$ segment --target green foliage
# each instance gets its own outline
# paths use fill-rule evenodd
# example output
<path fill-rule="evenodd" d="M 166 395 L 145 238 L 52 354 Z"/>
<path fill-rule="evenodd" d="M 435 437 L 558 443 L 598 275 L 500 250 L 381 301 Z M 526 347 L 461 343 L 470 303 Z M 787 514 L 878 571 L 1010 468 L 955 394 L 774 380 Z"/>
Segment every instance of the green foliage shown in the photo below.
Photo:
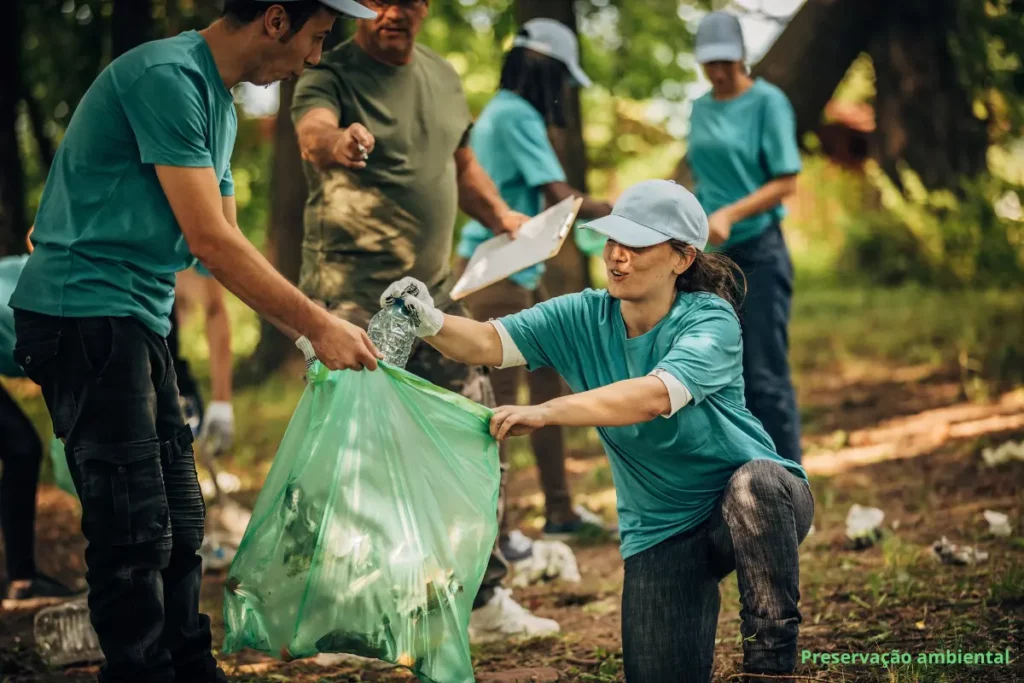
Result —
<path fill-rule="evenodd" d="M 958 30 L 950 38 L 950 46 L 957 59 L 961 81 L 976 98 L 976 109 L 991 121 L 990 131 L 995 142 L 1018 136 L 1024 121 L 1024 0 L 960 0 L 958 8 Z"/>
<path fill-rule="evenodd" d="M 849 220 L 845 248 L 839 263 L 840 272 L 845 276 L 874 284 L 895 285 L 910 281 L 941 287 L 970 285 L 1007 286 L 1020 282 L 1024 273 L 1024 225 L 1019 217 L 1001 217 L 994 208 L 1002 198 L 1017 190 L 1001 179 L 991 176 L 964 180 L 960 197 L 949 191 L 927 191 L 911 170 L 903 169 L 901 173 L 902 191 L 876 166 L 868 164 L 868 182 L 879 192 L 882 206 L 878 209 L 861 211 Z"/>

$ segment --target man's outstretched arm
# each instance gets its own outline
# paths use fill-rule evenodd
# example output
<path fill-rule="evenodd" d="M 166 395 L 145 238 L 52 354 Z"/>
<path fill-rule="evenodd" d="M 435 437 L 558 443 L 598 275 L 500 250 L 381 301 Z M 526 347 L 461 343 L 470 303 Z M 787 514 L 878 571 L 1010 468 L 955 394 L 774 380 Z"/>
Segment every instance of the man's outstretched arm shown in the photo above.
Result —
<path fill-rule="evenodd" d="M 192 168 L 156 165 L 156 173 L 191 251 L 225 287 L 257 312 L 275 324 L 307 337 L 313 345 L 319 359 L 329 368 L 376 369 L 378 353 L 363 330 L 336 318 L 317 306 L 281 275 L 224 215 L 218 180 L 212 167 Z"/>

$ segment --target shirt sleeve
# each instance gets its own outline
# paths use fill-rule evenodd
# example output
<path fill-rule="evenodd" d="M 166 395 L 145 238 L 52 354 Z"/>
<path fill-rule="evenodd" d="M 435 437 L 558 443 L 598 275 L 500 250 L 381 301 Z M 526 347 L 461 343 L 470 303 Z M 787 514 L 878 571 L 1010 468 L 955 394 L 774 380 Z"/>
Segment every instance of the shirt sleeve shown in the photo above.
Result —
<path fill-rule="evenodd" d="M 523 366 L 527 365 L 527 361 L 518 348 L 506 329 L 499 320 L 491 320 L 490 324 L 494 327 L 498 334 L 502 347 L 502 361 L 498 369 L 503 369 Z"/>
<path fill-rule="evenodd" d="M 220 192 L 222 197 L 231 197 L 235 195 L 235 188 L 230 163 L 228 167 L 225 171 L 220 183 Z"/>
<path fill-rule="evenodd" d="M 292 121 L 297 124 L 304 115 L 313 109 L 324 108 L 336 114 L 340 120 L 342 115 L 340 85 L 338 78 L 333 69 L 323 66 L 305 69 L 296 86 L 291 108 Z"/>
<path fill-rule="evenodd" d="M 503 126 L 507 132 L 506 151 L 529 187 L 539 187 L 555 182 L 566 182 L 566 175 L 551 144 L 542 119 L 532 110 L 519 115 L 509 112 L 504 116 Z"/>
<path fill-rule="evenodd" d="M 664 358 L 655 366 L 655 371 L 662 370 L 679 380 L 688 391 L 696 404 L 733 382 L 742 371 L 742 347 L 740 325 L 735 315 L 725 309 L 713 308 L 682 332 Z"/>
<path fill-rule="evenodd" d="M 791 104 L 786 96 L 780 92 L 767 99 L 761 146 L 761 151 L 771 178 L 798 173 L 801 169 L 802 164 L 796 136 L 796 127 L 795 114 Z"/>
<path fill-rule="evenodd" d="M 573 330 L 578 328 L 583 295 L 571 294 L 546 301 L 518 313 L 502 318 L 498 321 L 508 334 L 526 362 L 527 368 L 531 371 L 546 367 L 552 368 L 564 377 L 571 366 L 574 347 L 571 341 Z"/>
<path fill-rule="evenodd" d="M 205 88 L 201 75 L 181 65 L 167 64 L 149 68 L 121 95 L 122 106 L 137 141 L 142 163 L 149 164 L 192 168 L 213 167 L 212 155 L 206 145 L 210 123 L 203 93 Z"/>

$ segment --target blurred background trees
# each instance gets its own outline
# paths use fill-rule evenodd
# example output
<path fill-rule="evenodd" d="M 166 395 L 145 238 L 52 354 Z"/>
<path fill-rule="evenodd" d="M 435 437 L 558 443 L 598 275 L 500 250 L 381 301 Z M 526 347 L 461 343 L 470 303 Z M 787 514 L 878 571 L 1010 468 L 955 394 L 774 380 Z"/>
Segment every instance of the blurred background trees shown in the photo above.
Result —
<path fill-rule="evenodd" d="M 701 91 L 692 52 L 695 23 L 708 9 L 726 9 L 742 14 L 754 73 L 779 85 L 793 101 L 805 154 L 805 169 L 786 227 L 801 276 L 892 286 L 913 283 L 934 287 L 1019 286 L 1024 272 L 1024 225 L 1021 208 L 1024 180 L 1024 0 L 644 0 L 435 0 L 420 40 L 446 56 L 461 76 L 474 113 L 495 93 L 503 53 L 521 22 L 542 15 L 574 25 L 582 37 L 584 66 L 597 84 L 570 103 L 570 127 L 551 134 L 572 183 L 612 199 L 625 187 L 644 178 L 676 176 L 685 157 L 688 102 Z M 0 54 L 0 254 L 21 252 L 52 158 L 79 99 L 110 59 L 143 41 L 205 26 L 219 14 L 217 0 L 39 0 L 16 3 L 9 15 L 14 24 Z M 242 227 L 287 277 L 296 278 L 301 251 L 301 212 L 305 189 L 287 106 L 292 84 L 268 91 L 239 87 L 240 132 L 233 162 Z M 587 251 L 596 248 L 579 237 L 551 265 L 548 284 L 553 292 L 573 291 L 593 283 Z M 286 347 L 269 329 L 255 325 L 235 336 L 254 356 L 250 368 L 257 376 L 276 366 Z M 343 22 L 331 40 L 342 40 L 351 26 Z"/>

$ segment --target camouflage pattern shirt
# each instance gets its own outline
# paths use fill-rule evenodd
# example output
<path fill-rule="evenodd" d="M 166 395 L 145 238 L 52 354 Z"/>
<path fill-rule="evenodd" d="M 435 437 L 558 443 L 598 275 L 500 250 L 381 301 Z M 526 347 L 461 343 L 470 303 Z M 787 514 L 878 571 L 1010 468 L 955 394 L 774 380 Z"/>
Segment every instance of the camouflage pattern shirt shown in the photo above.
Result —
<path fill-rule="evenodd" d="M 360 122 L 377 138 L 365 169 L 355 171 L 340 167 L 321 172 L 305 164 L 309 195 L 304 215 L 303 262 L 299 286 L 308 295 L 334 309 L 342 306 L 351 322 L 364 325 L 379 308 L 378 297 L 390 283 L 407 275 L 425 282 L 440 302 L 446 300 L 454 226 L 458 209 L 457 173 L 453 154 L 467 143 L 472 120 L 458 75 L 446 60 L 419 44 L 409 65 L 394 67 L 374 60 L 351 39 L 324 55 L 319 66 L 306 70 L 298 83 L 291 112 L 295 122 L 312 109 L 325 108 L 336 113 L 343 129 Z"/>

